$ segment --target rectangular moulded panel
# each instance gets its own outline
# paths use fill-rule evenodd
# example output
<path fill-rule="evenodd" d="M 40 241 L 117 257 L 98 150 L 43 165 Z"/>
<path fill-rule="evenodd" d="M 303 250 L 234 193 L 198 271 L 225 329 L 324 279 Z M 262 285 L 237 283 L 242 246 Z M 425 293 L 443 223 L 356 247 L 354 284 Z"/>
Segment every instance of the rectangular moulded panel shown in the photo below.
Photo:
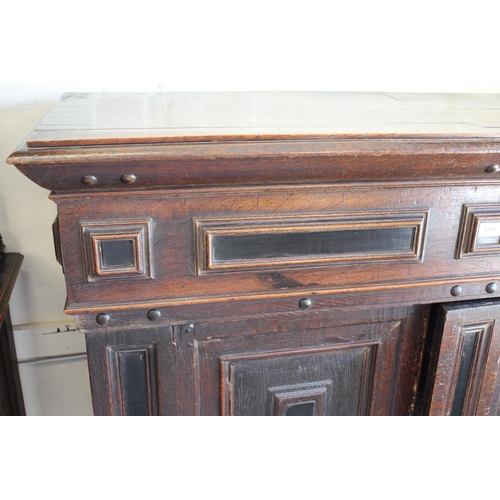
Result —
<path fill-rule="evenodd" d="M 500 256 L 500 205 L 496 204 L 485 204 L 483 205 L 464 205 L 463 210 L 461 228 L 459 234 L 456 257 L 457 259 L 475 257 L 486 257 L 494 255 Z"/>
<path fill-rule="evenodd" d="M 398 260 L 419 261 L 422 257 L 424 243 L 425 225 L 427 216 L 426 212 L 415 212 L 409 211 L 396 214 L 355 214 L 330 216 L 266 218 L 196 220 L 198 243 L 197 247 L 198 273 L 287 266 L 305 266 L 363 261 Z"/>
<path fill-rule="evenodd" d="M 358 253 L 410 251 L 413 246 L 415 227 L 395 227 L 389 228 L 318 231 L 309 231 L 288 233 L 228 235 L 212 236 L 212 257 L 214 265 L 228 261 L 302 257 L 307 257 L 313 255 L 323 256 L 354 253 Z"/>
<path fill-rule="evenodd" d="M 118 415 L 139 416 L 158 415 L 158 398 L 156 386 L 157 371 L 156 362 L 156 343 L 125 346 L 108 346 L 107 351 L 111 377 L 111 383 L 114 414 Z"/>
<path fill-rule="evenodd" d="M 372 344 L 293 351 L 221 358 L 221 364 L 227 415 L 273 415 L 277 416 L 306 415 L 312 416 L 329 415 L 366 415 L 369 411 L 377 344 Z"/>
<path fill-rule="evenodd" d="M 450 415 L 455 416 L 462 415 L 468 387 L 471 373 L 471 369 L 473 365 L 474 355 L 479 339 L 485 330 L 481 328 L 477 330 L 473 329 L 470 331 L 464 330 L 462 334 L 459 366 L 456 381 L 455 391 L 453 399 L 452 408 Z"/>
<path fill-rule="evenodd" d="M 500 307 L 498 299 L 493 300 L 473 301 L 441 305 L 438 310 L 428 379 L 425 409 L 430 415 L 462 415 L 466 416 L 481 415 L 497 415 L 500 407 L 500 382 L 498 376 L 498 362 L 500 358 L 499 325 Z"/>

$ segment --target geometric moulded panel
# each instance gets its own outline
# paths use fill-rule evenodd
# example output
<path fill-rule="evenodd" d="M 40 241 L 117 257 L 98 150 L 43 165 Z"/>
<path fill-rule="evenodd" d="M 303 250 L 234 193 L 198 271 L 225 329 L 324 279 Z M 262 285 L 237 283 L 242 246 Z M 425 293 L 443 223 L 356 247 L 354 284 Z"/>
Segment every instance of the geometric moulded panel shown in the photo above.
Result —
<path fill-rule="evenodd" d="M 454 388 L 451 411 L 450 416 L 467 415 L 474 415 L 479 397 L 479 390 L 484 375 L 486 355 L 489 349 L 493 327 L 492 322 L 484 324 L 476 325 L 466 325 L 461 327 L 458 333 L 457 359 L 458 361 L 453 382 Z"/>
<path fill-rule="evenodd" d="M 118 346 L 107 346 L 108 365 L 110 373 L 110 381 L 111 397 L 115 415 L 139 416 L 158 415 L 157 368 L 157 362 L 156 358 L 157 346 L 156 342 L 149 344 L 141 344 Z"/>
<path fill-rule="evenodd" d="M 278 416 L 369 415 L 373 385 L 373 376 L 378 342 L 345 346 L 334 346 L 319 348 L 221 357 L 222 415 Z"/>
<path fill-rule="evenodd" d="M 325 397 L 331 388 L 332 380 L 322 381 L 285 386 L 274 387 L 268 389 L 269 397 L 268 396 L 269 404 L 268 414 L 278 416 L 320 416 L 325 415 Z"/>
<path fill-rule="evenodd" d="M 455 416 L 464 415 L 469 416 L 476 415 L 479 401 L 491 343 L 494 325 L 495 321 L 491 320 L 481 324 L 467 324 L 459 325 L 452 330 L 447 329 L 441 343 L 439 357 L 436 372 L 436 379 L 434 383 L 433 398 L 431 409 L 431 414 L 439 414 Z"/>
<path fill-rule="evenodd" d="M 427 211 L 405 211 L 400 213 L 341 214 L 308 216 L 254 217 L 239 219 L 196 219 L 197 257 L 197 273 L 224 272 L 263 268 L 288 266 L 292 267 L 357 262 L 400 261 L 422 261 L 423 255 Z"/>
<path fill-rule="evenodd" d="M 500 205 L 464 205 L 456 253 L 456 259 L 475 257 L 483 257 L 491 255 L 500 256 Z"/>
<path fill-rule="evenodd" d="M 500 415 L 500 377 L 499 370 L 500 348 L 500 300 L 495 299 L 445 304 L 440 305 L 436 315 L 433 344 L 431 352 L 424 405 L 424 412 L 434 416 L 441 415 L 470 416 L 477 415 Z"/>
<path fill-rule="evenodd" d="M 94 223 L 82 223 L 81 227 L 84 253 L 84 260 L 86 268 L 86 281 L 91 282 L 111 279 L 130 278 L 151 278 L 150 249 L 150 220 L 134 222 Z"/>

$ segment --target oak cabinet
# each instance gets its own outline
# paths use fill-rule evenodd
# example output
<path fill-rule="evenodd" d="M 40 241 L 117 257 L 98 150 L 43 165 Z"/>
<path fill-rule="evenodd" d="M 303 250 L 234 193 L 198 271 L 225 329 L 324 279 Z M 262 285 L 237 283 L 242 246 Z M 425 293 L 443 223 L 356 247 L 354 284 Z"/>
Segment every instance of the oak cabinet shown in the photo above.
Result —
<path fill-rule="evenodd" d="M 500 297 L 500 124 L 494 122 L 500 108 L 499 95 L 463 95 L 260 92 L 254 93 L 104 94 L 67 94 L 8 159 L 37 184 L 49 189 L 59 212 L 53 227 L 57 258 L 63 267 L 67 288 L 66 313 L 75 315 L 78 328 L 86 335 L 94 411 L 100 415 L 316 415 L 497 414 L 498 410 L 497 368 L 499 349 L 493 316 L 474 301 Z"/>

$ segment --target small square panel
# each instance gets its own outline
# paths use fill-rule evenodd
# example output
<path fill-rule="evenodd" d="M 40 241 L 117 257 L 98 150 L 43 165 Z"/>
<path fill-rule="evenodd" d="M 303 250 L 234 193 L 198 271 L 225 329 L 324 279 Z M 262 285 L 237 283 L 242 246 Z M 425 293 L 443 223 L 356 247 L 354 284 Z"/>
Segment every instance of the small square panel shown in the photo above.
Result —
<path fill-rule="evenodd" d="M 120 268 L 136 268 L 137 264 L 134 239 L 119 238 L 99 241 L 101 257 L 101 264 L 103 269 L 110 270 Z"/>
<path fill-rule="evenodd" d="M 325 398 L 331 389 L 332 380 L 326 380 L 309 383 L 297 384 L 293 386 L 287 386 L 268 388 L 270 398 L 268 411 L 270 415 L 283 416 L 315 416 L 324 415 L 325 409 Z"/>
<path fill-rule="evenodd" d="M 477 237 L 475 247 L 483 247 L 489 245 L 500 245 L 500 220 L 492 221 L 486 220 L 479 222 L 478 227 Z"/>
<path fill-rule="evenodd" d="M 464 206 L 457 248 L 456 259 L 472 257 L 484 257 L 490 255 L 500 255 L 500 205 L 494 204 L 490 205 L 468 205 Z"/>
<path fill-rule="evenodd" d="M 316 416 L 315 400 L 314 401 L 306 402 L 287 405 L 285 413 L 285 416 Z"/>
<path fill-rule="evenodd" d="M 151 278 L 150 265 L 150 233 L 149 220 L 140 222 L 94 223 L 81 224 L 83 238 L 86 268 L 86 277 L 88 282 L 109 279 L 132 278 Z"/>

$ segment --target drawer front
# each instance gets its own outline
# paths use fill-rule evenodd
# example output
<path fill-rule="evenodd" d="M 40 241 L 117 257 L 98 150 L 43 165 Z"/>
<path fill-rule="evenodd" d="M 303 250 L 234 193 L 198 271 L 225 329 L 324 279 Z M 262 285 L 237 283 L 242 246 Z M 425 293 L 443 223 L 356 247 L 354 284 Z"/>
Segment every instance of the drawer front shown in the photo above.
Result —
<path fill-rule="evenodd" d="M 487 252 L 481 252 L 481 236 L 475 238 L 478 251 L 470 251 L 471 213 L 483 217 L 480 235 L 500 216 L 499 189 L 495 186 L 422 186 L 416 187 L 311 187 L 278 189 L 159 191 L 117 196 L 104 195 L 72 199 L 56 195 L 59 209 L 59 225 L 70 308 L 127 304 L 188 304 L 246 298 L 279 297 L 305 294 L 348 293 L 395 287 L 408 287 L 454 279 L 486 279 L 500 275 L 500 245 L 487 245 Z"/>

